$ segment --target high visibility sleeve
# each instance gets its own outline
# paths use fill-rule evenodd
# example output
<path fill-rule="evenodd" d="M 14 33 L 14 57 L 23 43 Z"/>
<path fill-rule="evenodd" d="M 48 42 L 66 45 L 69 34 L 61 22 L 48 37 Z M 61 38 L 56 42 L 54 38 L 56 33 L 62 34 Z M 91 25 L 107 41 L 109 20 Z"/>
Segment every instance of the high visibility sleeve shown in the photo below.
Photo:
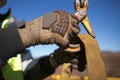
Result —
<path fill-rule="evenodd" d="M 17 27 L 8 27 L 10 28 L 1 29 L 0 32 L 0 60 L 6 60 L 14 56 L 16 56 L 17 53 L 22 52 L 25 48 L 21 40 L 20 36 L 18 32 Z"/>

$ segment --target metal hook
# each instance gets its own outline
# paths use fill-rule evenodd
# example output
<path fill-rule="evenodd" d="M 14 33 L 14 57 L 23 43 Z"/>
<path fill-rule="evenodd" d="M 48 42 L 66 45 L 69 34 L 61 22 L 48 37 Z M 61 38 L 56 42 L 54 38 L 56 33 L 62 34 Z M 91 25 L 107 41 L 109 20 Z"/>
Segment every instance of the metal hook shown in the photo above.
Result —
<path fill-rule="evenodd" d="M 79 0 L 80 4 L 80 7 L 83 8 L 84 6 L 84 0 Z"/>

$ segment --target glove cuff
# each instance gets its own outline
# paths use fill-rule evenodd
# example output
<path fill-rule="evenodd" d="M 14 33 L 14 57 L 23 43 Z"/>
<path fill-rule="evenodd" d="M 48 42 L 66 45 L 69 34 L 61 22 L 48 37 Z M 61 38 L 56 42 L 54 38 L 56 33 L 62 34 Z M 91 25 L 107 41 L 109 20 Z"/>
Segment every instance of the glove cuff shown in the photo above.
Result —
<path fill-rule="evenodd" d="M 63 49 L 59 48 L 55 50 L 54 53 L 53 52 L 50 56 L 50 62 L 52 66 L 56 68 L 57 67 L 60 65 L 62 65 L 64 63 L 65 51 L 64 53 Z"/>
<path fill-rule="evenodd" d="M 23 43 L 25 47 L 33 46 L 39 44 L 40 42 L 40 28 L 42 24 L 42 17 L 41 17 L 39 18 L 38 18 L 25 24 L 25 28 L 22 28 L 18 29 L 20 35 Z"/>
<path fill-rule="evenodd" d="M 25 48 L 26 48 L 34 44 L 33 40 L 32 40 L 28 30 L 25 28 L 23 29 L 18 29 L 18 31 L 20 35 L 20 36 Z"/>

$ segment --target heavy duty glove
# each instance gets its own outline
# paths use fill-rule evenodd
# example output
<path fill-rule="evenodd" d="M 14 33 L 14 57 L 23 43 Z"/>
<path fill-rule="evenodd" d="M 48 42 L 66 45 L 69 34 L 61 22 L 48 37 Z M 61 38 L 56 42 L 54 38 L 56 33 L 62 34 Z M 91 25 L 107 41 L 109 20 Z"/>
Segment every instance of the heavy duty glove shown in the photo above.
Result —
<path fill-rule="evenodd" d="M 54 51 L 55 52 L 51 54 L 50 57 L 50 62 L 53 67 L 55 67 L 55 68 L 64 63 L 70 63 L 73 59 L 77 59 L 78 60 L 78 64 L 77 64 L 79 72 L 80 71 L 84 71 L 86 69 L 85 65 L 87 64 L 86 59 L 85 52 L 81 50 L 82 51 L 76 52 L 70 52 L 66 51 L 63 49 L 59 49 L 61 48 L 57 49 Z"/>
<path fill-rule="evenodd" d="M 59 48 L 57 49 L 52 53 L 48 56 L 44 56 L 42 57 L 37 60 L 33 60 L 28 66 L 28 67 L 25 72 L 25 80 L 43 80 L 44 78 L 49 76 L 54 73 L 56 68 L 62 64 L 65 63 L 71 63 L 69 62 L 73 61 L 73 59 L 77 59 L 78 60 L 78 64 L 77 64 L 79 72 L 80 71 L 81 71 L 85 70 L 86 60 L 85 54 L 83 49 L 80 51 L 75 53 L 71 53 L 64 50 L 64 49 Z"/>
<path fill-rule="evenodd" d="M 26 27 L 18 30 L 22 39 L 23 43 L 24 43 L 25 47 L 28 47 L 32 45 L 41 44 L 51 44 L 55 43 L 56 44 L 60 47 L 65 48 L 67 47 L 70 41 L 74 34 L 76 35 L 78 34 L 80 30 L 78 26 L 78 19 L 77 17 L 66 12 L 61 10 L 59 10 L 52 13 L 49 13 L 41 17 L 29 22 L 24 26 Z"/>

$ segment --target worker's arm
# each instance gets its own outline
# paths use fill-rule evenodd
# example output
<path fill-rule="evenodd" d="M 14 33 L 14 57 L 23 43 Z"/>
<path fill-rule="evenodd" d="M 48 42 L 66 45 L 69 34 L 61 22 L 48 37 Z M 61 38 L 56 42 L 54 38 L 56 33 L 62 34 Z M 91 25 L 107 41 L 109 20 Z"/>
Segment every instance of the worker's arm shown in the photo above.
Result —
<path fill-rule="evenodd" d="M 77 63 L 78 69 L 79 71 L 83 71 L 85 70 L 86 60 L 85 53 L 80 51 L 76 52 L 69 52 L 59 48 L 60 49 L 56 49 L 54 52 L 47 56 L 44 56 L 38 59 L 36 63 L 36 59 L 35 62 L 34 60 L 28 65 L 29 69 L 27 69 L 27 72 L 26 70 L 24 77 L 25 75 L 25 80 L 42 80 L 47 77 L 54 73 L 56 68 L 64 63 L 70 63 L 73 59 L 77 59 L 78 61 L 78 65 Z M 34 66 L 33 64 L 34 63 Z"/>
<path fill-rule="evenodd" d="M 49 13 L 41 17 L 31 21 L 25 24 L 25 27 L 22 28 L 12 27 L 7 28 L 3 29 L 0 30 L 0 61 L 3 61 L 9 59 L 11 57 L 16 56 L 16 54 L 22 51 L 26 48 L 30 46 L 33 46 L 39 44 L 52 44 L 54 43 L 58 45 L 59 47 L 64 48 L 68 46 L 70 41 L 73 37 L 72 36 L 76 34 L 76 35 L 78 34 L 80 30 L 77 23 L 78 23 L 78 19 L 75 16 L 68 13 L 64 11 L 54 11 L 56 12 Z"/>
<path fill-rule="evenodd" d="M 49 59 L 50 59 L 50 56 L 44 56 L 40 58 L 39 58 L 36 63 L 36 60 L 34 60 L 26 67 L 32 67 L 30 68 L 26 70 L 25 69 L 24 76 L 25 80 L 42 80 L 47 77 L 54 73 L 56 68 L 52 66 Z"/>
<path fill-rule="evenodd" d="M 17 27 L 8 27 L 10 28 L 0 29 L 0 60 L 3 61 L 9 59 L 11 57 L 16 56 L 16 54 L 24 50 L 25 48 L 23 43 L 19 34 L 18 29 Z"/>

